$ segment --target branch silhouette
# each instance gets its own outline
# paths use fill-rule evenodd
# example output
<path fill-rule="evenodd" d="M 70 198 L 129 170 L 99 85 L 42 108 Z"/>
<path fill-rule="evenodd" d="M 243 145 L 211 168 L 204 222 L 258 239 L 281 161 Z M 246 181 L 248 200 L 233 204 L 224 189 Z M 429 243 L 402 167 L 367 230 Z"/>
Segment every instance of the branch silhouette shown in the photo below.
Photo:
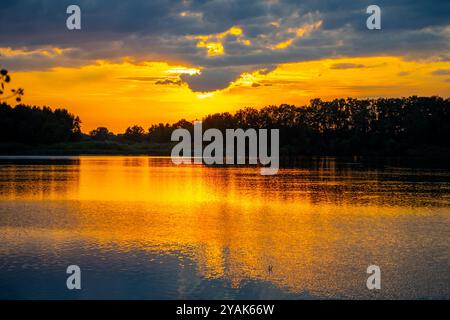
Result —
<path fill-rule="evenodd" d="M 24 94 L 24 89 L 20 88 L 16 89 L 12 89 L 10 90 L 11 94 L 7 96 L 2 97 L 5 93 L 5 84 L 9 83 L 11 82 L 11 78 L 7 70 L 5 69 L 1 69 L 0 72 L 0 101 L 4 100 L 2 101 L 8 100 L 15 97 L 16 102 L 21 102 L 22 98 Z"/>

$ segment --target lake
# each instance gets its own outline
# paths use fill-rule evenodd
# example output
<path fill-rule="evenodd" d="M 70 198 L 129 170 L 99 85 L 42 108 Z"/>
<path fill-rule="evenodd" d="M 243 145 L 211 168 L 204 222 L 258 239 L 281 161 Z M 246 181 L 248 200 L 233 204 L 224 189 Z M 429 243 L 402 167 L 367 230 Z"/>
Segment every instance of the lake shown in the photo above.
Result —
<path fill-rule="evenodd" d="M 301 159 L 281 169 L 277 176 L 261 176 L 257 167 L 209 167 L 201 165 L 174 166 L 169 158 L 159 157 L 0 157 L 0 299 L 366 299 L 450 299 L 450 169 L 407 168 L 397 164 L 367 165 L 355 159 L 345 160 L 326 158 Z M 69 291 L 66 286 L 66 267 L 77 264 L 81 269 L 82 290 Z M 382 290 L 368 290 L 366 283 L 370 264 L 381 267 Z"/>

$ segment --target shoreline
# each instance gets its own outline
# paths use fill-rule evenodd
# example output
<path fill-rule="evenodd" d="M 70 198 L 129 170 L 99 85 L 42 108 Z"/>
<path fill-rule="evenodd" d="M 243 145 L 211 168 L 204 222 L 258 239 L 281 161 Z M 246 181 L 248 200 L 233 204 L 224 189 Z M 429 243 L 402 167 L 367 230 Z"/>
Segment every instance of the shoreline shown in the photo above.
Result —
<path fill-rule="evenodd" d="M 302 167 L 323 168 L 331 168 L 336 167 L 337 170 L 349 166 L 365 170 L 381 168 L 396 168 L 449 170 L 450 166 L 449 158 L 445 157 L 442 158 L 410 156 L 379 156 L 361 155 L 357 156 L 339 155 L 280 155 L 280 168 L 298 168 Z M 10 163 L 29 162 L 54 161 L 75 160 L 79 158 L 112 157 L 133 157 L 171 159 L 170 151 L 168 154 L 164 153 L 108 153 L 94 152 L 100 150 L 94 150 L 89 153 L 61 153 L 57 154 L 53 153 L 21 153 L 11 154 L 0 153 L 0 165 Z M 204 165 L 217 168 L 242 167 L 249 167 L 256 166 L 250 164 L 240 165 Z"/>

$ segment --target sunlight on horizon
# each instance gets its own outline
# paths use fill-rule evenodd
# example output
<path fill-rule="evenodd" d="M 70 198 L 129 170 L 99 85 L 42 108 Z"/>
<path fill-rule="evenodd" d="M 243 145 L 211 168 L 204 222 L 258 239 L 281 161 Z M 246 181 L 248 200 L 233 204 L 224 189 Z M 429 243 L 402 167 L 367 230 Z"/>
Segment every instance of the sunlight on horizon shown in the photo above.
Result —
<path fill-rule="evenodd" d="M 445 97 L 450 96 L 450 87 L 446 76 L 433 74 L 435 70 L 450 68 L 450 62 L 408 61 L 395 56 L 331 59 L 281 64 L 272 71 L 260 70 L 243 73 L 225 89 L 209 92 L 193 92 L 181 78 L 182 75 L 195 75 L 201 73 L 201 69 L 186 65 L 163 62 L 136 63 L 129 59 L 122 62 L 99 61 L 95 64 L 74 68 L 59 67 L 46 71 L 13 72 L 14 84 L 24 88 L 26 93 L 23 103 L 33 105 L 67 109 L 81 118 L 83 131 L 87 132 L 99 126 L 105 126 L 117 133 L 123 132 L 127 127 L 136 124 L 146 128 L 155 123 L 175 122 L 183 118 L 190 120 L 199 119 L 208 114 L 219 112 L 232 112 L 245 107 L 253 107 L 260 108 L 268 105 L 293 104 L 300 106 L 308 103 L 310 99 L 319 97 L 325 100 L 346 97 L 363 98 L 370 97 L 398 97 L 414 95 L 439 95 Z"/>

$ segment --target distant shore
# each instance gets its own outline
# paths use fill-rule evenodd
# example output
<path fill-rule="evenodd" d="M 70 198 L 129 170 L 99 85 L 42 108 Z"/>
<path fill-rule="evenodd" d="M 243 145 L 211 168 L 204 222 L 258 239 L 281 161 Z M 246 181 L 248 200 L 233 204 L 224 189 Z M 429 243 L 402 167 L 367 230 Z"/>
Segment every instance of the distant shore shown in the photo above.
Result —
<path fill-rule="evenodd" d="M 150 143 L 146 142 L 130 144 L 117 142 L 111 142 L 107 141 L 103 142 L 91 141 L 83 141 L 81 142 L 70 142 L 47 145 L 30 146 L 22 144 L 16 143 L 0 144 L 0 155 L 26 155 L 47 156 L 94 155 L 139 155 L 162 156 L 170 156 L 173 143 Z"/>
<path fill-rule="evenodd" d="M 227 113 L 218 113 L 205 116 L 202 120 L 202 131 L 206 132 L 210 129 L 216 129 L 223 134 L 226 130 L 275 129 L 279 130 L 280 157 L 317 156 L 346 157 L 361 156 L 374 158 L 381 157 L 404 157 L 423 158 L 440 161 L 450 161 L 450 98 L 411 96 L 402 98 L 352 99 L 336 99 L 329 101 L 314 99 L 306 106 L 299 107 L 292 105 L 267 106 L 261 109 L 249 108 L 240 109 L 233 114 Z M 196 122 L 183 119 L 171 124 L 153 124 L 147 130 L 138 125 L 129 126 L 123 133 L 115 134 L 106 127 L 99 127 L 87 133 L 83 133 L 81 129 L 82 119 L 65 109 L 19 105 L 13 107 L 3 103 L 0 107 L 0 155 L 42 155 L 46 156 L 95 155 L 134 155 L 169 156 L 175 143 L 170 140 L 176 129 L 193 136 Z"/>
<path fill-rule="evenodd" d="M 52 157 L 57 156 L 170 156 L 172 148 L 176 143 L 152 143 L 148 142 L 130 143 L 103 141 L 82 141 L 80 142 L 71 142 L 33 146 L 17 143 L 0 144 L 0 156 Z M 307 162 L 326 159 L 327 157 L 336 159 L 345 162 L 363 163 L 365 165 L 378 167 L 388 165 L 409 167 L 450 168 L 450 150 L 445 148 L 441 148 L 434 146 L 419 146 L 401 155 L 396 155 L 384 154 L 377 151 L 376 153 L 355 155 L 342 153 L 340 154 L 304 154 L 296 153 L 292 146 L 281 146 L 280 151 L 280 160 L 282 167 L 295 166 Z"/>

